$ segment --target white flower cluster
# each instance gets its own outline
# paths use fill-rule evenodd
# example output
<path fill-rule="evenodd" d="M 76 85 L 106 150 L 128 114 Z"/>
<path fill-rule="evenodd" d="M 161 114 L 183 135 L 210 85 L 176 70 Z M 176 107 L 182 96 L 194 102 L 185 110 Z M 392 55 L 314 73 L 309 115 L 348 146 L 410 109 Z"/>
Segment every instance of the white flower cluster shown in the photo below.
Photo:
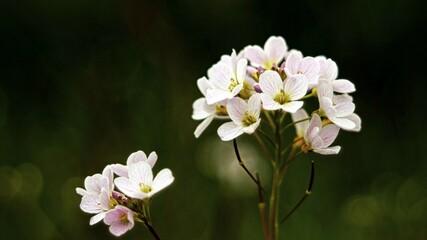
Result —
<path fill-rule="evenodd" d="M 84 183 L 85 189 L 81 188 L 76 188 L 76 192 L 82 196 L 80 207 L 84 212 L 95 214 L 90 220 L 90 225 L 95 224 L 102 220 L 108 225 L 111 233 L 116 236 L 120 236 L 129 230 L 133 228 L 135 220 L 143 222 L 145 225 L 148 218 L 146 212 L 152 196 L 159 191 L 168 186 L 175 180 L 170 169 L 162 169 L 153 180 L 152 168 L 157 160 L 157 155 L 154 151 L 147 157 L 143 151 L 137 151 L 129 156 L 127 160 L 127 165 L 116 164 L 108 165 L 104 168 L 102 174 L 96 174 L 86 177 Z M 114 180 L 114 174 L 118 176 Z M 114 191 L 115 186 L 119 189 Z"/>
<path fill-rule="evenodd" d="M 315 57 L 303 56 L 299 50 L 289 50 L 285 40 L 281 37 L 272 36 L 266 42 L 263 48 L 256 46 L 248 46 L 238 53 L 233 50 L 231 54 L 222 56 L 219 62 L 213 65 L 207 72 L 207 77 L 198 78 L 197 84 L 204 97 L 197 99 L 193 104 L 193 113 L 192 118 L 196 120 L 203 120 L 197 127 L 194 133 L 197 139 L 214 119 L 231 119 L 218 128 L 218 134 L 223 141 L 232 140 L 244 133 L 251 134 L 255 132 L 261 123 L 261 112 L 267 113 L 281 111 L 292 113 L 294 121 L 301 121 L 297 125 L 297 134 L 304 140 L 302 151 L 313 151 L 322 154 L 337 154 L 341 147 L 329 147 L 335 139 L 340 129 L 351 131 L 361 131 L 361 119 L 355 112 L 355 105 L 352 98 L 349 94 L 355 91 L 355 85 L 348 80 L 338 78 L 338 68 L 335 62 L 322 56 Z M 317 97 L 319 107 L 308 116 L 303 108 L 304 100 Z"/>

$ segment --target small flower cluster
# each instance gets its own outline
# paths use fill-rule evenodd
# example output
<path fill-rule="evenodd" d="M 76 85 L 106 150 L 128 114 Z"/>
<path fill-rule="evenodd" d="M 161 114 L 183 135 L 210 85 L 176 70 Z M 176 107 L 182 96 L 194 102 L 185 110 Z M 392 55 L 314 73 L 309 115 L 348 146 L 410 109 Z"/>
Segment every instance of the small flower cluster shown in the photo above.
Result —
<path fill-rule="evenodd" d="M 352 98 L 349 94 L 355 91 L 355 85 L 346 79 L 337 79 L 338 73 L 338 66 L 333 60 L 320 56 L 316 57 L 304 56 L 297 50 L 289 50 L 284 38 L 272 36 L 266 42 L 263 48 L 256 46 L 248 46 L 238 53 L 233 50 L 231 54 L 222 56 L 219 62 L 213 65 L 207 72 L 207 77 L 198 78 L 197 84 L 204 97 L 197 99 L 193 104 L 193 112 L 192 119 L 197 120 L 203 120 L 197 127 L 194 133 L 197 139 L 214 119 L 231 119 L 219 127 L 218 134 L 223 141 L 228 141 L 236 138 L 244 133 L 253 134 L 261 124 L 261 111 L 271 123 L 270 114 L 279 114 L 291 113 L 297 129 L 297 137 L 302 140 L 300 149 L 305 152 L 312 151 L 322 154 L 338 154 L 340 146 L 329 147 L 337 136 L 340 129 L 351 131 L 361 131 L 361 119 L 355 112 L 355 105 Z M 318 106 L 309 116 L 303 108 L 305 99 L 317 98 Z"/>
<path fill-rule="evenodd" d="M 169 169 L 162 169 L 153 180 L 152 168 L 157 160 L 157 155 L 154 151 L 147 157 L 143 151 L 138 151 L 131 154 L 127 160 L 127 165 L 117 164 L 106 165 L 101 175 L 99 173 L 86 177 L 84 184 L 85 188 L 76 188 L 76 192 L 82 196 L 80 207 L 84 212 L 88 213 L 95 214 L 90 220 L 90 225 L 96 224 L 102 220 L 108 225 L 111 233 L 116 236 L 120 236 L 133 228 L 135 221 L 141 222 L 147 226 L 151 226 L 151 221 L 149 213 L 149 206 L 153 195 L 164 188 L 170 185 L 174 180 L 172 173 Z M 114 180 L 114 175 L 118 176 Z M 114 190 L 116 186 L 118 190 Z"/>

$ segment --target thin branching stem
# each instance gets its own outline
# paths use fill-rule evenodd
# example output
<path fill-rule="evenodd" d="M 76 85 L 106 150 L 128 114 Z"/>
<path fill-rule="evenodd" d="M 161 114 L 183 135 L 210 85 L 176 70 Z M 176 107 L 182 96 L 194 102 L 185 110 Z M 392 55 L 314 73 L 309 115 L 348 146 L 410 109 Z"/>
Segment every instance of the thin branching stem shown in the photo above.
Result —
<path fill-rule="evenodd" d="M 147 228 L 156 240 L 161 240 L 160 236 L 159 235 L 154 228 L 151 222 L 147 218 L 144 214 L 139 214 L 141 217 L 142 222 Z"/>
<path fill-rule="evenodd" d="M 238 160 L 239 164 L 259 188 L 262 189 L 263 192 L 264 190 L 261 185 L 254 176 L 248 169 L 241 158 L 238 147 L 236 139 L 233 139 L 233 144 L 235 152 L 235 154 Z"/>
<path fill-rule="evenodd" d="M 310 120 L 310 118 L 307 118 L 303 119 L 290 123 L 284 127 L 282 128 L 281 132 L 282 134 L 285 130 L 294 125 L 305 121 Z"/>
<path fill-rule="evenodd" d="M 314 181 L 314 176 L 315 172 L 314 167 L 314 161 L 311 161 L 311 172 L 310 177 L 309 184 L 303 196 L 287 215 L 280 221 L 280 225 L 281 224 L 287 220 L 300 206 L 305 200 L 311 194 Z"/>
<path fill-rule="evenodd" d="M 261 136 L 262 134 L 264 138 L 265 137 L 270 143 L 274 148 L 275 144 L 274 141 L 269 137 L 271 136 L 268 136 L 265 132 L 260 129 L 257 130 L 261 133 Z"/>
<path fill-rule="evenodd" d="M 256 139 L 265 153 L 271 161 L 272 162 L 274 161 L 273 156 L 272 158 L 271 154 L 268 149 L 265 145 L 264 142 L 257 133 L 258 132 L 254 132 L 254 135 Z"/>
<path fill-rule="evenodd" d="M 265 239 L 268 240 L 269 238 L 268 225 L 268 221 L 266 213 L 266 208 L 264 200 L 263 191 L 259 186 L 258 189 L 259 201 L 258 206 L 260 213 L 262 225 Z M 262 185 L 261 184 L 261 181 L 259 177 L 259 175 L 257 172 L 256 177 L 256 178 L 259 184 L 258 186 Z"/>

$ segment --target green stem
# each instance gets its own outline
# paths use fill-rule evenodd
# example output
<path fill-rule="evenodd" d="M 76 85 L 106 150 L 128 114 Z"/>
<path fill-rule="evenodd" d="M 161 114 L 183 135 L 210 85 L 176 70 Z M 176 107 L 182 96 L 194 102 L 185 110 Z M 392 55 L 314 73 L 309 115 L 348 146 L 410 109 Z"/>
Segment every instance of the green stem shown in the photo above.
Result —
<path fill-rule="evenodd" d="M 292 209 L 280 222 L 280 224 L 281 224 L 287 220 L 300 206 L 305 200 L 307 197 L 311 195 L 314 179 L 314 172 L 315 174 L 314 167 L 314 161 L 311 161 L 311 172 L 310 177 L 309 184 L 303 196 L 299 201 Z"/>
<path fill-rule="evenodd" d="M 284 127 L 281 131 L 282 134 L 287 128 L 288 128 L 295 125 L 296 124 L 309 120 L 310 120 L 310 118 L 306 118 L 304 119 L 303 119 L 290 123 Z"/>
<path fill-rule="evenodd" d="M 276 119 L 275 136 L 276 142 L 275 161 L 273 167 L 274 172 L 272 186 L 272 192 L 270 202 L 270 234 L 271 240 L 277 240 L 279 231 L 278 212 L 279 208 L 280 184 L 280 163 L 282 151 L 281 146 L 282 148 L 281 139 L 280 129 L 281 125 L 281 119 L 277 118 L 279 114 L 276 114 Z"/>

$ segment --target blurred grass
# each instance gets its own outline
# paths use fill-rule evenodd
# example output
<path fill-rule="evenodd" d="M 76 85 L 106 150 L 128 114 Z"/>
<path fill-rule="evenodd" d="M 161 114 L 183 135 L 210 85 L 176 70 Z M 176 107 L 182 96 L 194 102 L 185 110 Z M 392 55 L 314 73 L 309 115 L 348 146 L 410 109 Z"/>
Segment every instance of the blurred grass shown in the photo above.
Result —
<path fill-rule="evenodd" d="M 0 3 L 0 56 L 2 61 L 0 75 L 0 229 L 3 238 L 20 239 L 114 239 L 103 224 L 89 226 L 89 215 L 81 212 L 75 187 L 83 185 L 84 177 L 101 171 L 106 164 L 124 162 L 129 154 L 137 150 L 156 151 L 160 157 L 154 171 L 167 167 L 172 169 L 176 178 L 174 184 L 154 199 L 152 213 L 156 227 L 165 239 L 261 239 L 262 235 L 256 205 L 256 196 L 229 195 L 223 180 L 205 174 L 199 165 L 205 161 L 215 161 L 218 167 L 227 166 L 236 160 L 201 152 L 213 142 L 221 142 L 216 136 L 216 122 L 197 142 L 192 135 L 197 123 L 191 120 L 191 103 L 200 96 L 195 83 L 220 56 L 253 44 L 262 45 L 270 35 L 282 35 L 291 48 L 297 48 L 307 55 L 325 55 L 335 60 L 340 68 L 340 77 L 352 80 L 359 91 L 354 94 L 358 114 L 363 118 L 362 133 L 342 133 L 337 141 L 343 148 L 341 155 L 327 158 L 318 156 L 305 157 L 291 166 L 284 187 L 284 212 L 290 209 L 304 191 L 308 180 L 309 168 L 308 159 L 316 159 L 316 178 L 313 194 L 281 229 L 286 239 L 426 239 L 425 220 L 427 216 L 427 163 L 424 151 L 426 102 L 424 98 L 426 87 L 422 44 L 426 43 L 422 1 L 332 1 L 328 2 L 240 1 L 203 2 L 187 0 L 178 2 L 162 1 L 6 1 Z M 146 230 L 139 226 L 125 235 L 122 239 L 151 239 Z"/>

